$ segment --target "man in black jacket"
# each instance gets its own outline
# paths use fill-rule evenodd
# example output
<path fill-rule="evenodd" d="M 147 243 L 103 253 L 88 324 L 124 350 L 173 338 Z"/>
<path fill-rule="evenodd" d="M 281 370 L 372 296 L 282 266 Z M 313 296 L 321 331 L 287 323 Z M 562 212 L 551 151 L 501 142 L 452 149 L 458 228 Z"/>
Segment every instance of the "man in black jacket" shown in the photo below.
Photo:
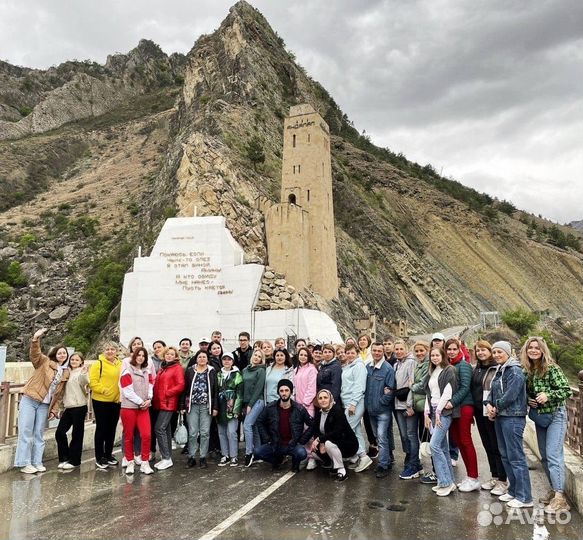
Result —
<path fill-rule="evenodd" d="M 254 451 L 255 459 L 260 459 L 272 463 L 273 468 L 277 469 L 282 463 L 284 456 L 288 455 L 292 457 L 292 471 L 299 472 L 299 463 L 307 458 L 307 453 L 304 446 L 311 437 L 313 420 L 304 407 L 291 399 L 293 384 L 289 379 L 281 379 L 278 384 L 278 392 L 280 399 L 268 404 L 259 416 L 256 424 L 263 444 Z"/>
<path fill-rule="evenodd" d="M 250 345 L 250 334 L 247 332 L 240 332 L 238 338 L 239 343 L 239 347 L 233 352 L 234 363 L 237 368 L 242 372 L 244 368 L 248 366 L 250 362 L 251 357 L 253 353 L 253 349 Z"/>

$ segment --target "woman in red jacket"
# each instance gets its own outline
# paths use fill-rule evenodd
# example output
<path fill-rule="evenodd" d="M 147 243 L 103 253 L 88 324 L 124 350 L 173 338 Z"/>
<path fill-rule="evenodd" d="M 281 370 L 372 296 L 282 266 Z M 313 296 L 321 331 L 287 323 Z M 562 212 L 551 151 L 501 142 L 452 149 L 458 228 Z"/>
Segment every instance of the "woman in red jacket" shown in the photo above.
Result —
<path fill-rule="evenodd" d="M 179 400 L 185 385 L 184 372 L 179 360 L 179 354 L 177 349 L 171 346 L 166 348 L 163 355 L 164 360 L 155 380 L 153 399 L 153 406 L 158 412 L 155 428 L 156 439 L 161 453 L 161 460 L 153 466 L 159 470 L 167 469 L 173 465 L 171 452 L 172 448 L 172 438 L 171 421 L 173 413 L 178 410 Z"/>

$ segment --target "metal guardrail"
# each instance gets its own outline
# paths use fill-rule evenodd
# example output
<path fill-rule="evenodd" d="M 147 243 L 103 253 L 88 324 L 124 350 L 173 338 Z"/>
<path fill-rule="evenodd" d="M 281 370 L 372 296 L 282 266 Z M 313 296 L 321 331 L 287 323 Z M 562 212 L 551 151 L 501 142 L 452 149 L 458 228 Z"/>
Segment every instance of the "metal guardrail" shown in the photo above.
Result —
<path fill-rule="evenodd" d="M 22 397 L 25 384 L 16 384 L 5 381 L 0 384 L 0 444 L 5 444 L 6 440 L 17 436 L 18 432 L 18 409 L 21 397 Z M 88 399 L 88 411 L 86 421 L 92 421 L 94 417 L 91 398 L 89 394 Z"/>
<path fill-rule="evenodd" d="M 578 373 L 579 382 L 577 387 L 572 387 L 572 396 L 568 398 L 566 404 L 568 420 L 566 444 L 583 458 L 583 398 L 583 370 Z"/>
<path fill-rule="evenodd" d="M 4 444 L 8 438 L 17 437 L 18 407 L 25 384 L 15 384 L 5 381 L 0 384 L 0 444 Z M 572 387 L 572 396 L 568 398 L 566 404 L 568 419 L 567 433 L 565 443 L 583 458 L 583 370 L 578 373 L 579 383 L 577 387 Z M 88 399 L 88 411 L 86 421 L 93 420 L 92 402 L 89 394 Z"/>

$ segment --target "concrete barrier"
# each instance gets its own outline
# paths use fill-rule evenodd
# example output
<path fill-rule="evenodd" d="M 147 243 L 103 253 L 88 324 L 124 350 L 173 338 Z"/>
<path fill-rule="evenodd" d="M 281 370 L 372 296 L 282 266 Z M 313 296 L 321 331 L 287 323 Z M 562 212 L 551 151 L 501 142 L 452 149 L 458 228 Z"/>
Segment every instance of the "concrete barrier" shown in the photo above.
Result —
<path fill-rule="evenodd" d="M 17 437 L 8 440 L 6 444 L 0 445 L 0 474 L 13 468 L 17 442 Z M 42 462 L 47 462 L 58 458 L 57 446 L 55 439 L 55 434 L 56 428 L 49 428 L 45 431 L 44 438 L 46 444 Z M 86 422 L 85 427 L 83 446 L 83 450 L 92 450 L 94 447 L 94 442 L 95 424 L 92 422 Z M 116 446 L 121 440 L 122 427 L 120 422 L 117 427 L 116 436 Z"/>
<path fill-rule="evenodd" d="M 579 512 L 583 512 L 583 459 L 566 445 L 564 446 L 565 456 L 565 466 L 566 480 L 565 491 L 570 501 L 575 505 Z M 528 418 L 524 434 L 524 441 L 533 453 L 540 461 L 541 457 L 537 441 L 535 423 Z"/>

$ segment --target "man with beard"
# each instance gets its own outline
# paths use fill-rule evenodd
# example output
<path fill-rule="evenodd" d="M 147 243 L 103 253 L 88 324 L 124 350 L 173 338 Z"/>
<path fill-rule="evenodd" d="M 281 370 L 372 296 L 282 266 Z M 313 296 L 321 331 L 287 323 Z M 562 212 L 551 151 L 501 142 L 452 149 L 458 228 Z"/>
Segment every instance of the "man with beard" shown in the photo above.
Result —
<path fill-rule="evenodd" d="M 286 455 L 291 456 L 292 462 L 291 470 L 298 473 L 300 462 L 307 458 L 307 452 L 304 446 L 311 437 L 313 419 L 304 407 L 291 399 L 293 391 L 293 383 L 287 379 L 281 379 L 278 384 L 278 391 L 279 399 L 268 404 L 261 413 L 257 421 L 257 425 L 261 439 L 264 443 L 254 451 L 256 461 L 261 460 L 271 463 L 274 470 L 278 469 Z"/>

